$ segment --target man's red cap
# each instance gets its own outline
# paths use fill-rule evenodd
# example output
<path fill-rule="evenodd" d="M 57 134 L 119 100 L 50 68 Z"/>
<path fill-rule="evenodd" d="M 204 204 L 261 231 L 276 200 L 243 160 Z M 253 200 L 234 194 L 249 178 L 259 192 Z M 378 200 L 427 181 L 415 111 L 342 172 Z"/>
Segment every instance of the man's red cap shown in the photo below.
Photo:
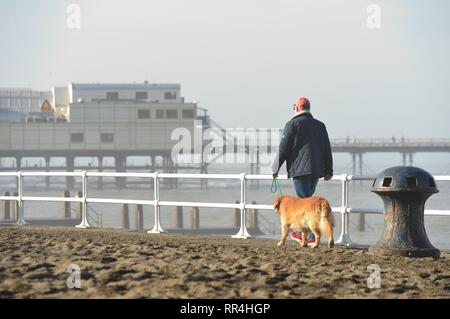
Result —
<path fill-rule="evenodd" d="M 307 98 L 303 97 L 296 99 L 296 101 L 295 106 L 299 108 L 303 108 L 308 109 L 310 108 L 310 102 Z"/>

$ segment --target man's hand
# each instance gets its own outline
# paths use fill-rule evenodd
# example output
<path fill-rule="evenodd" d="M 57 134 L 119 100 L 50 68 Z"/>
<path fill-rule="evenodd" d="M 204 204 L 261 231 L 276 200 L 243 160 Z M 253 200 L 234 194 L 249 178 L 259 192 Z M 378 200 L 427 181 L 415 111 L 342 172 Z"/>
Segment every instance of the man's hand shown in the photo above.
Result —
<path fill-rule="evenodd" d="M 273 172 L 272 175 L 274 179 L 278 177 L 278 172 Z"/>
<path fill-rule="evenodd" d="M 325 181 L 328 181 L 332 179 L 333 175 L 325 175 L 324 178 Z"/>

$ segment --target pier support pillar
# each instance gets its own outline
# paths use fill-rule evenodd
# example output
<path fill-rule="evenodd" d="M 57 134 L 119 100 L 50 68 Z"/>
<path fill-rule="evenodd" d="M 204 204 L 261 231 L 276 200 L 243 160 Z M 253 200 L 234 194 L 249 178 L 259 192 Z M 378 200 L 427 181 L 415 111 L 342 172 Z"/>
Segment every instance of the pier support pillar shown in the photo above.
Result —
<path fill-rule="evenodd" d="M 412 166 L 413 164 L 413 153 L 402 153 L 402 165 L 405 166 L 406 166 L 407 160 L 407 156 L 409 160 L 408 162 L 409 166 Z"/>
<path fill-rule="evenodd" d="M 207 189 L 208 187 L 208 179 L 200 179 L 200 183 L 201 189 Z M 208 172 L 207 168 L 207 164 L 206 163 L 202 163 L 201 165 L 200 172 L 202 174 L 207 174 Z"/>
<path fill-rule="evenodd" d="M 116 156 L 115 159 L 116 172 L 125 172 L 126 170 L 126 156 Z M 117 188 L 122 189 L 126 187 L 126 177 L 117 177 L 115 178 L 116 186 Z"/>
<path fill-rule="evenodd" d="M 143 211 L 143 206 L 142 204 L 138 204 L 136 207 L 135 216 L 135 228 L 138 230 L 143 230 L 144 228 Z"/>
<path fill-rule="evenodd" d="M 197 207 L 192 207 L 191 212 L 191 228 L 194 229 L 199 229 L 199 223 L 200 225 L 199 216 L 199 208 Z"/>
<path fill-rule="evenodd" d="M 154 172 L 155 172 L 155 156 L 150 156 L 151 158 L 151 171 Z"/>
<path fill-rule="evenodd" d="M 361 177 L 363 174 L 363 154 L 361 153 L 358 154 L 359 166 L 359 173 Z"/>
<path fill-rule="evenodd" d="M 250 227 L 256 229 L 258 228 L 258 210 L 256 209 L 251 209 L 249 210 L 250 216 Z M 256 204 L 256 201 L 252 201 L 252 204 Z"/>
<path fill-rule="evenodd" d="M 101 156 L 99 156 L 98 159 L 99 172 L 103 172 L 103 157 Z M 103 189 L 103 177 L 101 176 L 99 176 L 97 181 L 98 181 L 97 189 Z"/>
<path fill-rule="evenodd" d="M 177 189 L 178 189 L 178 178 L 174 179 L 174 188 Z M 174 164 L 174 173 L 178 174 L 178 164 Z"/>
<path fill-rule="evenodd" d="M 18 216 L 19 210 L 19 203 L 18 201 L 14 201 L 13 203 L 12 212 L 12 221 L 18 221 L 18 220 L 19 214 Z M 13 195 L 14 196 L 18 196 L 18 192 L 14 192 Z"/>
<path fill-rule="evenodd" d="M 233 208 L 232 213 L 232 221 L 233 227 L 239 228 L 240 226 L 241 221 L 240 220 L 240 209 L 238 208 Z M 235 203 L 238 204 L 241 202 L 236 200 Z"/>
<path fill-rule="evenodd" d="M 121 212 L 122 228 L 127 229 L 131 228 L 130 227 L 129 224 L 129 209 L 128 204 L 123 204 Z"/>
<path fill-rule="evenodd" d="M 352 153 L 351 156 L 352 154 L 352 175 L 356 175 L 356 153 Z"/>
<path fill-rule="evenodd" d="M 67 157 L 66 158 L 66 164 L 67 170 L 68 172 L 72 172 L 74 171 L 74 167 L 75 157 L 71 156 Z M 75 180 L 74 176 L 67 176 L 66 179 L 66 189 L 72 190 L 75 186 Z"/>
<path fill-rule="evenodd" d="M 259 175 L 261 174 L 260 169 L 260 150 L 258 145 L 257 148 L 257 153 L 256 157 L 257 155 L 256 166 L 256 174 Z M 260 179 L 256 180 L 256 186 L 259 190 L 260 184 L 260 180 L 258 180 Z M 258 135 L 259 137 L 259 134 Z"/>
<path fill-rule="evenodd" d="M 173 163 L 171 158 L 170 155 L 164 155 L 163 158 L 163 172 L 168 173 L 173 173 Z M 163 184 L 165 188 L 171 189 L 174 187 L 174 183 L 175 179 L 169 178 L 171 179 L 164 179 L 163 182 L 165 184 Z"/>
<path fill-rule="evenodd" d="M 179 206 L 176 206 L 174 209 L 174 227 L 177 228 L 182 229 L 183 227 L 183 207 Z"/>
<path fill-rule="evenodd" d="M 10 206 L 10 202 L 9 200 L 5 200 L 2 202 L 3 214 L 3 219 L 7 221 L 11 219 Z M 10 196 L 8 191 L 3 194 L 3 196 Z"/>
<path fill-rule="evenodd" d="M 45 157 L 45 168 L 46 172 L 49 172 L 50 170 L 50 159 L 51 161 L 50 157 Z M 50 187 L 50 176 L 46 176 L 45 179 L 46 190 L 47 189 L 51 188 Z"/>
<path fill-rule="evenodd" d="M 21 170 L 22 166 L 21 164 L 22 160 L 22 157 L 15 157 L 16 164 L 16 168 L 17 170 Z"/>
<path fill-rule="evenodd" d="M 71 218 L 71 203 L 69 202 L 63 202 L 62 205 L 62 218 Z M 63 197 L 67 198 L 70 197 L 70 192 L 69 190 L 65 190 L 63 193 Z"/>
<path fill-rule="evenodd" d="M 82 217 L 83 205 L 81 202 L 77 202 L 76 205 L 76 218 L 81 221 Z M 82 197 L 82 192 L 80 191 L 78 192 L 77 193 L 77 197 L 80 198 Z"/>
<path fill-rule="evenodd" d="M 15 157 L 16 165 L 16 170 L 18 171 L 22 170 L 22 157 Z M 16 177 L 16 189 L 18 189 L 18 180 Z"/>

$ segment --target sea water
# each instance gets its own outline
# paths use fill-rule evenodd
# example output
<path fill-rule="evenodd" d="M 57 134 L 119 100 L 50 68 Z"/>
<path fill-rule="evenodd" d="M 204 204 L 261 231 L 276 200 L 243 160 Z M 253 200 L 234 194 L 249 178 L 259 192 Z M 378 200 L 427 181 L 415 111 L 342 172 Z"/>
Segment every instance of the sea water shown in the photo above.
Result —
<path fill-rule="evenodd" d="M 201 189 L 199 180 L 180 180 L 177 189 L 160 188 L 160 200 L 223 203 L 233 203 L 240 200 L 240 180 L 208 180 L 208 189 Z M 114 188 L 114 178 L 105 177 L 103 190 L 97 189 L 97 178 L 89 179 L 89 197 L 123 199 L 132 199 L 153 200 L 152 180 L 147 178 L 147 184 L 133 184 L 141 179 L 128 178 L 129 186 L 125 189 L 119 190 Z M 384 227 L 383 214 L 365 216 L 365 231 L 359 231 L 359 214 L 351 214 L 349 235 L 352 241 L 358 244 L 374 244 L 381 237 Z M 349 207 L 383 209 L 383 204 L 380 197 L 370 191 L 371 181 L 352 181 L 349 186 Z M 450 249 L 450 241 L 447 236 L 450 232 L 450 217 L 442 216 L 425 216 L 425 225 L 428 236 L 433 244 L 440 249 Z M 65 178 L 51 177 L 51 189 L 45 189 L 45 177 L 27 177 L 24 184 L 24 193 L 28 196 L 61 196 L 65 186 Z M 212 208 L 200 208 L 200 228 L 220 228 L 233 227 L 232 209 Z M 121 228 L 121 204 L 103 204 L 91 203 L 89 212 L 95 219 L 100 214 L 102 218 L 102 227 Z M 63 203 L 48 202 L 25 202 L 24 207 L 25 218 L 61 218 Z M 280 238 L 280 218 L 271 210 L 259 210 L 259 227 L 265 234 L 259 237 L 270 238 Z M 247 195 L 247 203 L 254 201 L 258 204 L 272 204 L 275 195 L 270 192 L 270 181 L 260 181 L 259 188 L 248 180 Z M 450 175 L 450 160 L 428 156 L 417 157 L 415 165 L 423 168 L 435 175 Z M 326 197 L 334 208 L 341 206 L 341 181 L 326 181 L 320 180 L 315 194 Z M 436 181 L 439 192 L 428 199 L 425 209 L 450 209 L 450 182 Z M 375 175 L 386 167 L 399 165 L 400 158 L 391 155 L 366 160 L 364 164 L 364 175 Z M 209 167 L 209 173 L 249 173 L 249 167 L 245 165 L 220 164 Z M 173 228 L 175 216 L 173 207 L 161 207 L 161 223 L 163 228 Z M 345 156 L 335 156 L 335 174 L 351 173 L 352 165 Z M 144 206 L 144 228 L 151 229 L 154 222 L 154 206 Z M 2 177 L 0 181 L 0 191 L 14 193 L 16 185 L 12 178 Z M 280 180 L 283 194 L 295 196 L 292 181 Z M 184 228 L 190 228 L 190 208 L 185 207 L 183 212 Z M 341 215 L 335 214 L 336 223 L 335 232 L 335 241 L 339 237 L 341 230 Z M 130 226 L 134 227 L 134 213 L 135 205 L 130 205 Z M 81 189 L 80 180 L 76 178 L 76 190 L 71 191 L 72 196 Z M 262 174 L 270 173 L 270 167 L 262 167 Z M 76 203 L 71 203 L 73 210 Z"/>

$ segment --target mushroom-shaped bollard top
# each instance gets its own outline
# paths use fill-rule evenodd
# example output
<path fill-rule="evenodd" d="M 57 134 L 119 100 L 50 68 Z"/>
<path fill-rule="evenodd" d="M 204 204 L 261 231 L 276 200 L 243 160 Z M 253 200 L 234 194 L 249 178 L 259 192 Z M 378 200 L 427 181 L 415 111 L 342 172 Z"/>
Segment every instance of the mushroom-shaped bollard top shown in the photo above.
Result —
<path fill-rule="evenodd" d="M 433 247 L 426 234 L 424 223 L 424 213 L 425 201 L 433 194 L 438 192 L 435 181 L 432 175 L 420 168 L 408 166 L 400 166 L 387 169 L 380 173 L 373 183 L 371 191 L 378 194 L 382 199 L 384 203 L 385 209 L 384 215 L 386 226 L 382 237 L 375 246 L 369 248 L 369 252 L 374 253 L 397 255 L 412 257 L 440 257 L 440 251 Z"/>
<path fill-rule="evenodd" d="M 426 171 L 420 168 L 409 166 L 398 166 L 396 167 L 388 168 L 379 174 L 373 183 L 371 191 L 376 193 L 397 192 L 416 192 L 429 193 L 431 195 L 438 192 L 433 176 Z"/>

